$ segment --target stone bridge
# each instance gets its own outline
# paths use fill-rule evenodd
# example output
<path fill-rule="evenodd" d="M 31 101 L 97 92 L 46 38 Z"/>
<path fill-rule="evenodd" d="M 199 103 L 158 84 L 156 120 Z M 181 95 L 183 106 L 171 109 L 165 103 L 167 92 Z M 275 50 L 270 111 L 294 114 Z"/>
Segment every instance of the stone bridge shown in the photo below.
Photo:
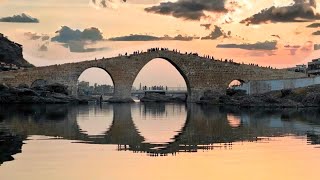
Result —
<path fill-rule="evenodd" d="M 115 88 L 112 100 L 116 102 L 131 101 L 131 92 L 132 86 L 137 76 L 142 68 L 151 61 L 156 58 L 161 58 L 171 63 L 180 73 L 186 82 L 188 90 L 188 102 L 194 102 L 198 100 L 203 96 L 205 92 L 210 91 L 224 94 L 229 84 L 234 80 L 238 80 L 246 82 L 252 80 L 290 79 L 291 78 L 305 77 L 306 75 L 301 73 L 291 72 L 284 70 L 274 69 L 243 64 L 221 61 L 189 54 L 183 54 L 173 51 L 163 50 L 151 51 L 133 55 L 109 58 L 57 65 L 12 71 L 4 72 L 0 72 L 0 83 L 4 83 L 16 86 L 23 83 L 31 86 L 35 82 L 42 79 L 48 83 L 60 83 L 68 86 L 73 95 L 77 95 L 77 85 L 79 76 L 87 69 L 94 67 L 104 69 L 111 77 Z"/>

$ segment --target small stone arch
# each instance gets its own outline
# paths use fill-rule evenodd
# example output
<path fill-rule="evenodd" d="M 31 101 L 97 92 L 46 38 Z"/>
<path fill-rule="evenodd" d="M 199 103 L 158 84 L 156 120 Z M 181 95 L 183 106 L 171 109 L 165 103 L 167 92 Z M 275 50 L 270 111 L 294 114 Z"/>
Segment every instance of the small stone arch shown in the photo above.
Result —
<path fill-rule="evenodd" d="M 74 92 L 72 93 L 78 95 L 78 81 L 81 75 L 87 70 L 94 68 L 102 70 L 108 74 L 111 79 L 113 87 L 114 88 L 112 93 L 114 96 L 115 90 L 115 88 L 116 84 L 114 79 L 111 73 L 105 68 L 98 66 L 89 66 L 91 67 L 87 67 L 80 70 L 82 71 L 78 71 L 78 72 L 75 77 L 77 78 L 75 78 L 76 84 L 75 82 L 76 88 L 76 92 Z"/>
<path fill-rule="evenodd" d="M 228 81 L 226 90 L 226 94 L 228 95 L 232 95 L 238 92 L 245 93 L 247 93 L 248 89 L 243 86 L 246 82 L 245 80 L 239 79 L 233 79 L 235 80 Z"/>
<path fill-rule="evenodd" d="M 239 79 L 235 79 L 233 80 L 228 82 L 228 88 L 231 86 L 229 85 L 233 86 L 231 85 L 236 85 L 238 84 L 232 84 L 235 83 L 240 83 L 238 85 L 241 85 L 245 83 L 245 80 Z"/>
<path fill-rule="evenodd" d="M 43 79 L 37 79 L 33 81 L 30 86 L 32 88 L 36 87 L 40 87 L 44 86 L 48 84 L 48 81 Z"/>

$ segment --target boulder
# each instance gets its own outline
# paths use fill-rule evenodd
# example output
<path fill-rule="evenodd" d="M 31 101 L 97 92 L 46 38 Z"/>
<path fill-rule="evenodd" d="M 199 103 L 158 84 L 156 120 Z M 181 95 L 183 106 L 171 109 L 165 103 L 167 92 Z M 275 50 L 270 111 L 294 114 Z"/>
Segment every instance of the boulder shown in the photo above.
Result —
<path fill-rule="evenodd" d="M 246 91 L 244 90 L 229 89 L 227 89 L 226 94 L 229 96 L 242 96 L 246 95 Z"/>
<path fill-rule="evenodd" d="M 281 98 L 285 97 L 291 94 L 292 94 L 292 89 L 284 89 L 282 90 L 281 91 Z"/>
<path fill-rule="evenodd" d="M 29 88 L 29 86 L 28 85 L 23 83 L 24 84 L 20 84 L 19 83 L 18 88 Z"/>
<path fill-rule="evenodd" d="M 46 85 L 45 84 L 44 89 L 51 92 L 63 94 L 67 95 L 69 94 L 68 91 L 68 87 L 64 85 L 57 83 L 53 83 L 55 84 Z"/>
<path fill-rule="evenodd" d="M 6 84 L 0 83 L 0 91 L 5 91 L 9 89 L 9 88 Z"/>
<path fill-rule="evenodd" d="M 21 89 L 17 89 L 17 95 L 20 96 L 39 96 L 39 94 L 33 90 L 32 89 L 24 88 L 19 88 Z"/>

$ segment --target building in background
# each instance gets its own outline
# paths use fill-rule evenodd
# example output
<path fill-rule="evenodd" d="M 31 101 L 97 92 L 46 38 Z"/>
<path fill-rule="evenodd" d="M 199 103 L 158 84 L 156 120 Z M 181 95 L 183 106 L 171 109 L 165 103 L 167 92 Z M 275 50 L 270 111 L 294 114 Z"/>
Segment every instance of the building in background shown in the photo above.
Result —
<path fill-rule="evenodd" d="M 307 71 L 307 65 L 301 64 L 303 65 L 296 65 L 295 67 L 287 68 L 288 71 L 292 71 L 297 72 L 306 73 Z"/>
<path fill-rule="evenodd" d="M 319 75 L 320 73 L 320 58 L 316 59 L 314 59 L 310 62 L 308 62 L 308 66 L 307 71 L 308 76 L 315 75 Z"/>
<path fill-rule="evenodd" d="M 96 83 L 95 82 L 94 86 L 90 86 L 89 82 L 83 81 L 82 81 L 78 83 L 78 95 L 107 95 L 114 92 L 114 87 L 111 85 L 99 85 Z"/>

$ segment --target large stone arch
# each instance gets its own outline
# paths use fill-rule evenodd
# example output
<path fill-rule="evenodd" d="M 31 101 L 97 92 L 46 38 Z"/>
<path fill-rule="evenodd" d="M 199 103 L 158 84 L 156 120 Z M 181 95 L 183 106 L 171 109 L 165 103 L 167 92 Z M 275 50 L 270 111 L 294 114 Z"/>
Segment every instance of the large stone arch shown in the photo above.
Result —
<path fill-rule="evenodd" d="M 207 72 L 213 69 L 208 67 L 208 61 L 204 62 L 202 61 L 201 57 L 193 55 L 186 55 L 175 52 L 161 51 L 156 52 L 144 53 L 142 54 L 119 58 L 124 60 L 127 68 L 127 72 L 125 74 L 126 78 L 126 82 L 122 85 L 122 93 L 122 97 L 131 97 L 131 89 L 135 79 L 143 67 L 151 61 L 157 58 L 163 59 L 167 61 L 171 64 L 177 69 L 184 79 L 187 85 L 188 89 L 188 102 L 195 102 L 199 100 L 203 96 L 206 91 L 210 90 L 224 92 L 224 88 L 221 88 L 221 83 L 216 81 L 218 79 L 222 79 Z M 124 89 L 128 90 L 125 93 L 123 90 Z M 114 101 L 118 101 L 117 96 Z M 210 77 L 215 77 L 214 79 Z M 216 83 L 211 83 L 214 81 Z"/>
<path fill-rule="evenodd" d="M 188 98 L 191 94 L 190 84 L 187 74 L 186 76 L 187 71 L 182 69 L 179 65 L 177 65 L 174 61 L 167 57 L 163 56 L 160 56 L 158 57 L 147 60 L 147 62 L 141 67 L 140 65 L 139 68 L 138 73 L 136 73 L 134 78 L 133 79 L 131 87 L 132 89 L 133 85 L 133 84 L 137 77 L 144 68 L 145 67 L 150 63 L 156 59 L 160 59 L 168 62 L 176 69 L 183 78 L 186 84 L 188 92 Z"/>

